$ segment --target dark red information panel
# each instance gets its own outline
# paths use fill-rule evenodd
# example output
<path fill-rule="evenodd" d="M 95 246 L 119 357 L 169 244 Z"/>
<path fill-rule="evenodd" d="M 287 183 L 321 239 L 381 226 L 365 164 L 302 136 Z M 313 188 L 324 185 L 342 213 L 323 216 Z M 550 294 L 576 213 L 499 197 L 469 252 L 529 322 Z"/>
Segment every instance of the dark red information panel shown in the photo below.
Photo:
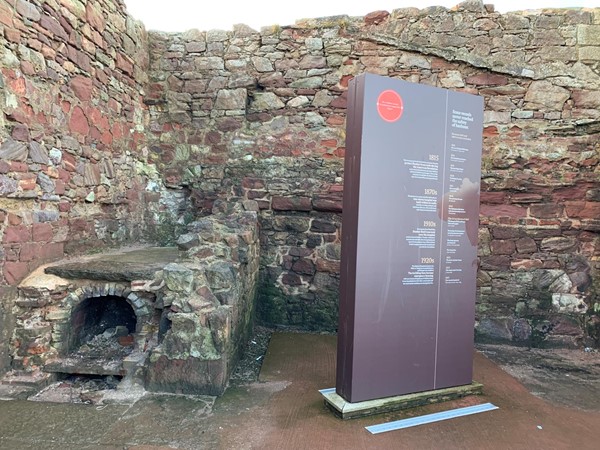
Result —
<path fill-rule="evenodd" d="M 340 311 L 338 339 L 337 393 L 349 402 L 354 402 L 462 385 L 471 384 L 476 278 L 483 98 L 476 96 L 369 74 L 355 77 L 349 87 L 343 212 Z"/>

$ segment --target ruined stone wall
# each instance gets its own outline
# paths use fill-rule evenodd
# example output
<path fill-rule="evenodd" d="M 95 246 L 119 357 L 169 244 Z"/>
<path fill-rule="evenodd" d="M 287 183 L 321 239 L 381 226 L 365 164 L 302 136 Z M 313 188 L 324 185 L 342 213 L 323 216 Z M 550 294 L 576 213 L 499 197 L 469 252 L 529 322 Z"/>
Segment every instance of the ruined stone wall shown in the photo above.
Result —
<path fill-rule="evenodd" d="M 583 343 L 586 331 L 598 338 L 598 277 L 600 193 L 599 189 L 600 73 L 600 9 L 547 10 L 500 15 L 479 1 L 468 1 L 455 8 L 404 9 L 370 14 L 363 18 L 336 17 L 303 21 L 292 26 L 263 28 L 259 33 L 239 25 L 230 32 L 194 30 L 178 34 L 150 33 L 150 79 L 145 99 L 150 111 L 149 149 L 151 161 L 156 162 L 170 187 L 183 187 L 199 212 L 208 211 L 215 198 L 239 198 L 256 200 L 260 206 L 262 282 L 258 308 L 264 321 L 317 329 L 336 329 L 346 94 L 349 79 L 360 73 L 369 72 L 481 95 L 485 98 L 485 132 L 483 166 L 478 321 L 478 333 L 483 337 L 521 342 L 570 344 Z"/>
<path fill-rule="evenodd" d="M 122 1 L 104 0 L 0 0 L 0 162 L 0 297 L 3 305 L 0 309 L 0 321 L 10 321 L 11 296 L 5 295 L 29 273 L 44 262 L 139 238 L 147 206 L 158 194 L 147 192 L 149 167 L 144 163 L 146 109 L 141 101 L 148 62 L 147 37 L 142 25 L 127 16 Z"/>

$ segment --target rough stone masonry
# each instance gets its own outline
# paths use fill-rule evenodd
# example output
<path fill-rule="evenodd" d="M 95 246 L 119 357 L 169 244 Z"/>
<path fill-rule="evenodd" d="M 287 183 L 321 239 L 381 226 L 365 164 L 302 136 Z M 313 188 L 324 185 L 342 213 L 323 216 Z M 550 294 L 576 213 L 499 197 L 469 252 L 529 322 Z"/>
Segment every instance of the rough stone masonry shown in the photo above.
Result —
<path fill-rule="evenodd" d="M 134 242 L 175 242 L 185 223 L 210 214 L 215 200 L 258 202 L 260 227 L 260 283 L 256 308 L 262 322 L 318 330 L 336 330 L 347 84 L 354 75 L 369 72 L 481 95 L 485 98 L 485 134 L 480 226 L 480 262 L 476 333 L 482 338 L 535 345 L 597 345 L 600 338 L 599 260 L 600 252 L 600 9 L 541 10 L 500 15 L 479 0 L 467 1 L 450 10 L 439 7 L 375 12 L 359 18 L 337 16 L 263 28 L 258 32 L 240 24 L 231 31 L 148 32 L 127 14 L 122 0 L 0 0 L 0 257 L 0 372 L 10 365 L 8 346 L 14 322 L 13 310 L 19 282 L 42 263 Z"/>

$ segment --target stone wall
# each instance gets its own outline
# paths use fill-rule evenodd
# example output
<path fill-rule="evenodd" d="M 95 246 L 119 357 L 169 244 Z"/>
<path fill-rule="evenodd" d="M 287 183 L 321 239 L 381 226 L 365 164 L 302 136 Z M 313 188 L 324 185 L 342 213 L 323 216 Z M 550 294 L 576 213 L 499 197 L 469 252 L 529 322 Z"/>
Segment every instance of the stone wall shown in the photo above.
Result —
<path fill-rule="evenodd" d="M 598 339 L 598 270 L 600 214 L 599 180 L 600 82 L 600 9 L 547 10 L 500 15 L 479 1 L 468 1 L 451 10 L 439 7 L 376 12 L 362 18 L 336 17 L 301 21 L 292 26 L 264 28 L 259 32 L 238 25 L 230 32 L 193 30 L 178 34 L 150 33 L 150 78 L 145 101 L 150 111 L 149 153 L 170 186 L 184 189 L 197 209 L 209 211 L 213 200 L 240 197 L 257 201 L 260 207 L 262 280 L 258 307 L 262 320 L 270 323 L 332 330 L 336 328 L 342 180 L 347 83 L 354 75 L 369 72 L 476 94 L 485 97 L 485 132 L 482 194 L 480 264 L 477 332 L 481 337 L 539 344 L 573 345 Z"/>
<path fill-rule="evenodd" d="M 481 95 L 486 104 L 480 239 L 480 264 L 477 333 L 483 338 L 538 344 L 574 345 L 592 343 L 600 337 L 598 286 L 599 255 L 600 9 L 543 10 L 502 15 L 477 0 L 468 1 L 451 10 L 438 7 L 377 12 L 358 18 L 342 16 L 302 21 L 290 26 L 267 27 L 258 32 L 241 25 L 228 32 L 220 30 L 146 34 L 142 26 L 127 16 L 122 0 L 0 0 L 0 102 L 4 106 L 0 119 L 0 287 L 7 292 L 36 267 L 50 260 L 132 241 L 149 240 L 172 241 L 182 226 L 212 212 L 215 201 L 255 201 L 259 209 L 261 270 L 258 309 L 261 320 L 273 324 L 323 330 L 336 329 L 347 87 L 350 79 L 364 71 Z M 0 322 L 10 325 L 12 301 L 3 295 Z"/>
<path fill-rule="evenodd" d="M 145 127 L 147 112 L 142 102 L 148 62 L 147 36 L 142 25 L 128 17 L 122 1 L 50 0 L 0 0 L 0 164 L 0 288 L 16 285 L 40 264 L 63 257 L 139 239 L 160 194 L 148 191 L 161 187 L 150 179 L 153 173 L 145 158 Z M 0 321 L 11 320 L 11 303 L 3 294 Z"/>
<path fill-rule="evenodd" d="M 230 376 L 251 334 L 255 316 L 255 302 L 259 268 L 259 239 L 256 202 L 245 202 L 245 208 L 240 202 L 216 202 L 212 215 L 188 224 L 188 232 L 179 238 L 179 247 L 183 254 L 181 261 L 166 266 L 161 277 L 164 286 L 159 293 L 159 302 L 169 326 L 160 345 L 150 354 L 145 386 L 150 390 L 180 393 L 221 395 L 226 387 Z"/>

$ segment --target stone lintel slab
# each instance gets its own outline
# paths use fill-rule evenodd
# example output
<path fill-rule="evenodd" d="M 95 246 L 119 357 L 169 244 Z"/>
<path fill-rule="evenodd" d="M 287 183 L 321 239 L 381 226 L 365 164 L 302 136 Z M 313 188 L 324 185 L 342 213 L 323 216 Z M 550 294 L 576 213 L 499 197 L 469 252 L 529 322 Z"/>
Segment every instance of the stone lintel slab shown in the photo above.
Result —
<path fill-rule="evenodd" d="M 69 262 L 50 265 L 44 269 L 46 273 L 69 279 L 86 279 L 118 282 L 138 280 L 152 280 L 156 272 L 163 269 L 168 264 L 175 261 L 179 258 L 179 250 L 174 247 L 151 247 L 117 253 L 110 253 L 80 258 Z"/>
<path fill-rule="evenodd" d="M 324 398 L 325 405 L 337 416 L 342 419 L 350 419 L 384 413 L 453 400 L 470 395 L 481 395 L 483 390 L 483 384 L 474 382 L 468 385 L 459 386 L 416 393 L 352 403 L 348 402 L 336 393 L 334 389 L 325 389 L 320 391 Z"/>

